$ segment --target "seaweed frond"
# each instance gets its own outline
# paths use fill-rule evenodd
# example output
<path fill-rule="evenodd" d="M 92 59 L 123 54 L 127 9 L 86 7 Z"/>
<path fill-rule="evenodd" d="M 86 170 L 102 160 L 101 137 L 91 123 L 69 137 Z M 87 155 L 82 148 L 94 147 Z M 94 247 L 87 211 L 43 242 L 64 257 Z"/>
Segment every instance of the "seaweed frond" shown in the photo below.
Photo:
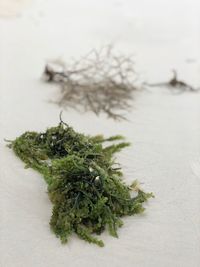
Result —
<path fill-rule="evenodd" d="M 75 132 L 73 128 L 64 123 L 60 116 L 60 122 L 58 126 L 47 129 L 46 132 L 41 133 L 33 132 L 26 132 L 10 143 L 10 146 L 16 154 L 27 166 L 36 170 L 42 174 L 48 186 L 48 194 L 53 206 L 52 216 L 50 222 L 51 229 L 62 242 L 66 243 L 72 233 L 76 233 L 80 238 L 88 242 L 103 246 L 103 241 L 98 239 L 95 234 L 100 235 L 106 228 L 112 236 L 117 237 L 117 229 L 123 225 L 121 217 L 140 213 L 144 211 L 143 204 L 149 198 L 153 196 L 138 189 L 136 195 L 132 197 L 131 192 L 136 185 L 128 186 L 122 180 L 122 175 L 121 168 L 115 168 L 116 163 L 112 155 L 130 144 L 122 141 L 123 137 L 118 135 L 109 138 L 105 138 L 101 135 L 91 137 Z M 106 142 L 115 142 L 119 143 L 105 146 Z"/>

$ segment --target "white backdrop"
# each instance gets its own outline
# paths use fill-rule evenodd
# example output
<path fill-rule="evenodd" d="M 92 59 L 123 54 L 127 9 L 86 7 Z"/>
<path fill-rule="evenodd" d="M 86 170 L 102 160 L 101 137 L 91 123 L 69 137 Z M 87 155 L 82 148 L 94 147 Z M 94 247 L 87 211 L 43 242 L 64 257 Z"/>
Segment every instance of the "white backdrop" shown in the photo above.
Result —
<path fill-rule="evenodd" d="M 46 185 L 39 174 L 31 170 L 24 170 L 23 164 L 5 145 L 4 138 L 13 139 L 27 130 L 43 130 L 58 123 L 60 108 L 47 102 L 58 97 L 58 88 L 44 83 L 40 79 L 46 60 L 60 57 L 66 60 L 72 57 L 78 57 L 92 48 L 111 43 L 121 52 L 134 54 L 136 68 L 141 81 L 158 82 L 170 78 L 172 68 L 177 68 L 180 78 L 196 86 L 200 85 L 200 36 L 199 1 L 191 0 L 139 0 L 103 0 L 99 1 L 89 0 L 33 0 L 28 1 L 0 0 L 0 267 L 79 267 L 111 267 L 200 267 L 200 98 L 200 94 L 189 93 L 174 95 L 161 88 L 139 94 L 135 98 L 132 111 L 128 116 L 131 122 L 114 122 L 102 116 L 98 118 L 90 113 L 82 115 L 72 110 L 64 111 L 63 118 L 77 130 L 90 134 L 123 134 L 133 143 L 132 147 L 127 149 L 118 158 L 122 164 L 127 182 L 137 179 L 142 182 L 145 190 L 154 192 L 156 198 L 150 201 L 143 215 L 125 219 L 125 226 L 119 230 L 119 239 L 114 239 L 106 233 L 101 236 L 107 246 L 100 248 L 86 243 L 73 236 L 67 245 L 63 246 L 50 230 L 48 225 L 51 214 L 51 204 L 46 193 Z"/>

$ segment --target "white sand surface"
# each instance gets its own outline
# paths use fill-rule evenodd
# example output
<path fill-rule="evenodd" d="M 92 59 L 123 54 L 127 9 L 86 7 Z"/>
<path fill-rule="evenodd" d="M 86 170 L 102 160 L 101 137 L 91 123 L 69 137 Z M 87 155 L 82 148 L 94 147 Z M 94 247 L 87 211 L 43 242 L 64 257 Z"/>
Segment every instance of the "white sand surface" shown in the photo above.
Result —
<path fill-rule="evenodd" d="M 13 139 L 27 130 L 41 131 L 58 123 L 60 108 L 47 102 L 58 96 L 58 89 L 41 81 L 40 77 L 46 60 L 60 57 L 67 60 L 71 57 L 78 57 L 92 48 L 113 42 L 117 49 L 125 53 L 134 53 L 136 67 L 141 79 L 156 82 L 170 78 L 172 68 L 177 68 L 180 78 L 196 86 L 200 85 L 200 5 L 198 0 L 149 0 L 103 0 L 99 1 L 87 0 L 52 0 L 34 1 L 20 9 L 20 17 L 0 18 L 0 267 L 7 267 L 122 267 L 200 267 L 200 261 L 200 94 L 188 93 L 175 95 L 161 88 L 154 89 L 136 95 L 132 111 L 129 115 L 130 122 L 115 122 L 103 116 L 98 118 L 91 113 L 82 115 L 72 110 L 63 112 L 63 118 L 77 130 L 89 134 L 105 133 L 105 135 L 120 134 L 124 135 L 133 143 L 132 147 L 125 150 L 118 158 L 122 164 L 127 182 L 138 179 L 146 191 L 153 191 L 156 197 L 147 204 L 147 210 L 143 215 L 125 219 L 125 226 L 119 230 L 119 239 L 112 238 L 106 232 L 101 236 L 107 246 L 100 248 L 86 243 L 73 236 L 68 244 L 63 246 L 48 227 L 51 214 L 51 204 L 46 193 L 46 185 L 39 174 L 30 169 L 24 171 L 23 164 L 5 145 L 4 138 Z"/>

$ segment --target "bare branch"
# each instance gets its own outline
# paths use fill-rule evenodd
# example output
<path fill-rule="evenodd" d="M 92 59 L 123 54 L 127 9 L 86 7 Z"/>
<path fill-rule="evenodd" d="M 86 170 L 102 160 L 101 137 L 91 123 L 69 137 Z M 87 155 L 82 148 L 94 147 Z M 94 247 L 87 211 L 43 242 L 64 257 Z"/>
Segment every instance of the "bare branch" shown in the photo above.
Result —
<path fill-rule="evenodd" d="M 135 86 L 136 74 L 134 68 L 134 64 L 130 56 L 119 55 L 113 54 L 113 46 L 107 46 L 98 51 L 93 49 L 85 56 L 79 60 L 73 61 L 70 65 L 60 64 L 57 62 L 58 66 L 61 70 L 56 70 L 55 61 L 53 67 L 50 64 L 46 65 L 44 72 L 47 82 L 53 82 L 60 85 L 61 91 L 61 98 L 57 103 L 65 108 L 72 107 L 81 111 L 91 111 L 98 115 L 103 112 L 107 114 L 108 117 L 115 119 L 124 119 L 125 117 L 119 113 L 126 111 L 130 108 L 133 97 L 133 91 L 140 89 Z"/>

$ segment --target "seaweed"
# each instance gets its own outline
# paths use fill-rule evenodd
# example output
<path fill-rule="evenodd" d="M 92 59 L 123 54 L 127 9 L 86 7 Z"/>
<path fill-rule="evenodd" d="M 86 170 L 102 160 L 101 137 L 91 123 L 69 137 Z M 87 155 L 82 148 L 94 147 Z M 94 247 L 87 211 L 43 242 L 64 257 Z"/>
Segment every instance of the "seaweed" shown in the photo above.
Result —
<path fill-rule="evenodd" d="M 53 205 L 53 209 L 50 224 L 51 229 L 61 240 L 64 244 L 68 241 L 70 236 L 74 233 L 87 242 L 96 244 L 101 247 L 105 245 L 97 236 L 107 229 L 112 236 L 118 237 L 117 229 L 123 225 L 121 217 L 141 213 L 144 211 L 143 203 L 154 195 L 151 193 L 145 193 L 138 187 L 136 182 L 129 186 L 124 183 L 122 170 L 116 162 L 113 155 L 131 144 L 124 141 L 122 136 L 118 135 L 107 138 L 101 135 L 93 136 L 89 136 L 78 133 L 61 120 L 58 126 L 49 128 L 44 132 L 40 133 L 34 132 L 26 132 L 13 141 L 10 141 L 9 147 L 13 149 L 15 153 L 25 164 L 26 168 L 32 168 L 42 174 L 47 184 L 49 197 Z"/>

